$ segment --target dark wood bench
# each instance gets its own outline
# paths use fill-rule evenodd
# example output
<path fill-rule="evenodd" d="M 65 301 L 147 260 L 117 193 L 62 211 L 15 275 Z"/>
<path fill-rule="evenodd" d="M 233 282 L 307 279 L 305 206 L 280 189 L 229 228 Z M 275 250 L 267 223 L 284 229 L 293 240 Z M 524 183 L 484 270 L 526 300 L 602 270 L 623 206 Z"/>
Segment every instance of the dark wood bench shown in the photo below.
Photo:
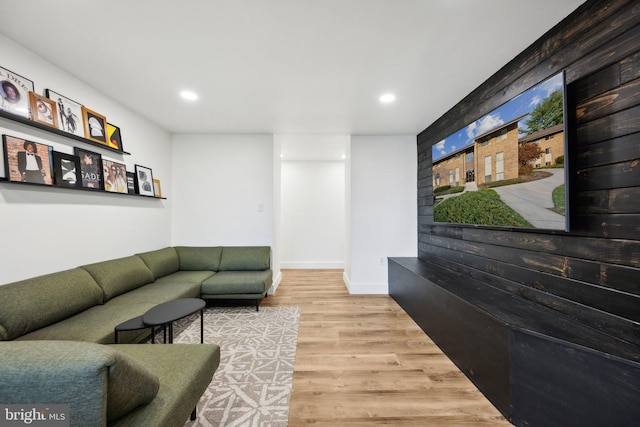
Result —
<path fill-rule="evenodd" d="M 633 425 L 640 416 L 640 346 L 622 339 L 527 298 L 527 292 L 508 291 L 492 285 L 489 273 L 485 282 L 477 271 L 452 270 L 444 267 L 441 259 L 431 261 L 415 258 L 389 258 L 389 282 L 390 294 L 416 322 L 507 418 L 517 425 L 569 426 L 574 425 Z"/>

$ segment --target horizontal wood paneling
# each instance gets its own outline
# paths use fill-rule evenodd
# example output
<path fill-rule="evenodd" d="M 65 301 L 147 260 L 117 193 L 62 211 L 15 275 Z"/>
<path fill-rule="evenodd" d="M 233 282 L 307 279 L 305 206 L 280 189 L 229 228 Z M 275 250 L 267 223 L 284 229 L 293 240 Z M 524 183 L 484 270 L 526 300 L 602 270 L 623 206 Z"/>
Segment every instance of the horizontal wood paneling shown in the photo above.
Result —
<path fill-rule="evenodd" d="M 576 128 L 576 138 L 571 142 L 579 147 L 583 145 L 591 144 L 631 134 L 640 131 L 640 123 L 637 119 L 640 113 L 640 107 L 637 106 L 587 123 Z"/>
<path fill-rule="evenodd" d="M 614 189 L 609 192 L 609 200 L 608 211 L 611 213 L 627 213 L 634 214 L 640 211 L 640 187 L 630 188 Z M 640 147 L 640 140 L 639 145 Z"/>
<path fill-rule="evenodd" d="M 640 158 L 640 133 L 633 133 L 631 134 L 578 148 L 576 152 L 577 156 L 573 166 L 578 170 L 633 160 Z"/>
<path fill-rule="evenodd" d="M 555 28 L 533 44 L 430 126 L 418 135 L 418 257 L 426 260 L 435 258 L 444 266 L 516 296 L 566 314 L 590 326 L 629 342 L 640 343 L 640 122 L 640 2 L 627 0 L 590 0 Z M 441 224 L 433 223 L 433 201 L 431 147 L 440 140 L 487 113 L 528 88 L 562 70 L 566 72 L 567 87 L 568 145 L 570 231 L 524 230 Z"/>
<path fill-rule="evenodd" d="M 579 125 L 586 122 L 602 117 L 636 106 L 640 100 L 640 79 L 635 79 L 623 85 L 618 86 L 599 95 L 587 101 L 578 104 L 576 108 L 576 123 Z"/>
<path fill-rule="evenodd" d="M 589 190 L 608 189 L 616 189 L 626 187 L 633 187 L 637 186 L 640 178 L 640 159 L 636 159 L 627 161 L 590 168 L 576 171 L 576 185 L 581 189 Z"/>

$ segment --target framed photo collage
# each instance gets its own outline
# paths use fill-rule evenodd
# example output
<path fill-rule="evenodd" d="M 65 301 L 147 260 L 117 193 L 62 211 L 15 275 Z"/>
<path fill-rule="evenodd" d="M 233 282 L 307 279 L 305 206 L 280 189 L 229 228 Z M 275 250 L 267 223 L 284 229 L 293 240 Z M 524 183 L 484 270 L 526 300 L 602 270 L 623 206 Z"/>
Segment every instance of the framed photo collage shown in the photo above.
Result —
<path fill-rule="evenodd" d="M 153 178 L 151 167 L 135 165 L 135 172 L 128 172 L 125 164 L 119 161 L 105 158 L 99 153 L 80 147 L 73 147 L 73 153 L 66 153 L 58 151 L 48 144 L 28 140 L 20 137 L 3 134 L 2 141 L 4 168 L 4 178 L 0 178 L 6 181 L 154 197 L 162 197 L 160 189 L 160 181 Z M 75 139 L 105 148 L 120 154 L 129 154 L 124 152 L 120 128 L 108 122 L 105 116 L 51 89 L 46 89 L 43 95 L 35 93 L 33 81 L 0 66 L 0 116 L 22 122 L 31 123 L 40 128 L 52 128 L 54 133 L 73 135 Z"/>

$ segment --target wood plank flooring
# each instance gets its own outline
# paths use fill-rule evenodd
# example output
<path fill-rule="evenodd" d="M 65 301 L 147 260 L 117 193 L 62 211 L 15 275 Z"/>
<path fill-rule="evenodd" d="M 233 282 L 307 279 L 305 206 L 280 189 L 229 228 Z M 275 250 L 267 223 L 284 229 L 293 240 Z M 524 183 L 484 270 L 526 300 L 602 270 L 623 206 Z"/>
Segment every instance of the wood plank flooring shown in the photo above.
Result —
<path fill-rule="evenodd" d="M 396 303 L 392 298 L 386 295 L 349 295 L 342 278 L 343 270 L 282 270 L 282 279 L 276 294 L 263 300 L 262 306 L 301 306 L 301 315 L 289 418 L 289 427 L 306 426 L 349 427 L 372 426 L 454 426 L 459 427 L 512 426 Z"/>

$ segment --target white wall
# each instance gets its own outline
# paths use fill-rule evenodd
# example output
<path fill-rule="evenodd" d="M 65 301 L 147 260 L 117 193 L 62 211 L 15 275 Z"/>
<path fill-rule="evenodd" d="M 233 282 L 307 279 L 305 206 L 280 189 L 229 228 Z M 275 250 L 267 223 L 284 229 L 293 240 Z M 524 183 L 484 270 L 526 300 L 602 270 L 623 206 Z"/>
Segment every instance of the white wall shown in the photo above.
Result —
<path fill-rule="evenodd" d="M 281 280 L 281 258 L 280 254 L 281 240 L 281 224 L 280 220 L 281 214 L 281 152 L 282 142 L 278 137 L 274 135 L 273 142 L 273 151 L 272 155 L 273 175 L 272 185 L 273 193 L 273 239 L 272 250 L 271 267 L 274 272 L 274 284 L 270 292 L 275 293 Z"/>
<path fill-rule="evenodd" d="M 415 136 L 352 136 L 350 148 L 350 202 L 349 269 L 345 271 L 345 280 L 351 293 L 388 293 L 388 282 L 387 257 L 417 256 L 417 155 Z"/>
<path fill-rule="evenodd" d="M 230 246 L 253 245 L 273 245 L 273 137 L 269 135 L 221 135 L 199 134 L 175 134 L 173 138 L 173 198 L 172 244 L 177 245 L 223 245 Z"/>
<path fill-rule="evenodd" d="M 129 255 L 170 245 L 171 210 L 173 190 L 171 186 L 171 139 L 168 133 L 110 98 L 30 52 L 4 36 L 0 35 L 1 66 L 34 81 L 36 93 L 43 94 L 46 88 L 54 90 L 106 116 L 107 120 L 121 128 L 124 149 L 132 155 L 123 155 L 42 131 L 0 118 L 0 132 L 51 145 L 58 151 L 72 153 L 75 145 L 101 153 L 104 157 L 125 163 L 132 172 L 136 163 L 152 168 L 154 177 L 161 179 L 162 188 L 169 200 L 152 199 L 52 188 L 0 183 L 0 284 L 61 270 L 92 262 Z"/>
<path fill-rule="evenodd" d="M 352 211 L 351 204 L 352 196 L 351 187 L 352 189 L 351 180 L 351 138 L 345 145 L 345 191 L 344 195 L 345 199 L 345 209 L 344 213 L 345 217 L 345 243 L 344 266 L 344 271 L 343 275 L 346 284 L 351 276 L 351 268 L 352 228 L 351 223 Z"/>
<path fill-rule="evenodd" d="M 164 200 L 0 183 L 0 284 L 170 245 L 270 245 L 274 250 L 272 262 L 275 277 L 279 278 L 279 250 L 285 245 L 276 233 L 283 234 L 279 217 L 274 215 L 280 209 L 281 187 L 278 154 L 273 148 L 280 146 L 272 135 L 171 135 L 139 115 L 0 35 L 1 65 L 34 81 L 38 94 L 48 87 L 106 116 L 108 121 L 121 127 L 124 149 L 132 155 L 122 155 L 51 134 L 0 118 L 0 132 L 52 145 L 57 150 L 71 153 L 75 144 L 99 152 L 108 158 L 124 162 L 132 172 L 136 163 L 151 168 L 155 178 L 161 179 Z M 323 259 L 344 261 L 346 283 L 352 293 L 387 293 L 386 256 L 417 256 L 416 156 L 415 136 L 381 137 L 353 136 L 351 140 L 341 184 L 334 173 L 336 193 L 342 196 L 344 248 L 342 257 L 332 255 Z M 294 171 L 295 167 L 283 174 L 298 173 L 301 180 L 305 168 Z M 311 189 L 307 193 L 319 195 L 321 190 Z"/>
<path fill-rule="evenodd" d="M 343 268 L 345 253 L 345 169 L 343 161 L 309 161 L 282 161 L 281 166 L 281 227 L 281 268 Z"/>

